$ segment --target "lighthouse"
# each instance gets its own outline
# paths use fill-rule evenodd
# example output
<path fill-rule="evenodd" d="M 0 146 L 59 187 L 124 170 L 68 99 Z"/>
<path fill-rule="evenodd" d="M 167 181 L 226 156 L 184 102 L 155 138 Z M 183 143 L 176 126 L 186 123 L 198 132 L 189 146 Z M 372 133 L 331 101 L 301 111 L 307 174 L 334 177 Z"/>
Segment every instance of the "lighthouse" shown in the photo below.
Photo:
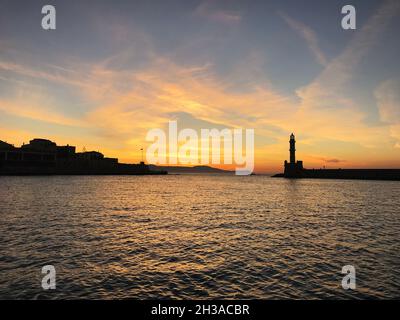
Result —
<path fill-rule="evenodd" d="M 295 164 L 296 162 L 295 154 L 296 150 L 295 147 L 295 143 L 296 143 L 294 134 L 292 133 L 290 136 L 289 145 L 290 143 L 290 150 L 289 148 L 290 154 L 290 162 L 291 164 Z"/>
<path fill-rule="evenodd" d="M 301 161 L 297 161 L 296 163 L 296 150 L 295 143 L 296 145 L 295 135 L 292 133 L 290 136 L 289 144 L 290 148 L 289 147 L 290 157 L 290 162 L 286 161 L 285 159 L 284 166 L 284 175 L 285 177 L 294 178 L 298 178 L 302 176 L 303 166 L 303 162 Z"/>

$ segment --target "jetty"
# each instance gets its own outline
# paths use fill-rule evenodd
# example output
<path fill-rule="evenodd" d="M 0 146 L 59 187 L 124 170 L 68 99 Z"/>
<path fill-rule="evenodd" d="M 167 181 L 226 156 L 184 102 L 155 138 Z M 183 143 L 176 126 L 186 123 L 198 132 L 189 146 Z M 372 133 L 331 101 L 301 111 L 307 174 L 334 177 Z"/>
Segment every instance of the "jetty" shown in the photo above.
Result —
<path fill-rule="evenodd" d="M 350 179 L 373 180 L 385 180 L 400 181 L 400 169 L 307 169 L 303 167 L 303 161 L 300 160 L 296 161 L 296 148 L 295 146 L 296 142 L 294 134 L 291 133 L 289 143 L 290 161 L 285 160 L 284 165 L 284 172 L 275 175 L 272 177 L 279 177 L 296 179 L 300 178 L 317 179 Z"/>

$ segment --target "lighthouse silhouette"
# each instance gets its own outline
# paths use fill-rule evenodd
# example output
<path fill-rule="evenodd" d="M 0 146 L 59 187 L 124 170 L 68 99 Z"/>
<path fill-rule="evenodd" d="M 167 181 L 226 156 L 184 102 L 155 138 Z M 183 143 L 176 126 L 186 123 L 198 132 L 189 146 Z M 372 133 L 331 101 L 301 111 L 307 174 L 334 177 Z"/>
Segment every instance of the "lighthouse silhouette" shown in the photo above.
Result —
<path fill-rule="evenodd" d="M 296 162 L 296 152 L 295 143 L 296 145 L 295 135 L 292 133 L 290 136 L 289 144 L 290 146 L 289 153 L 290 151 L 290 162 L 286 161 L 285 159 L 284 166 L 284 176 L 286 177 L 293 178 L 297 178 L 301 177 L 303 169 L 303 161 L 300 160 Z"/>

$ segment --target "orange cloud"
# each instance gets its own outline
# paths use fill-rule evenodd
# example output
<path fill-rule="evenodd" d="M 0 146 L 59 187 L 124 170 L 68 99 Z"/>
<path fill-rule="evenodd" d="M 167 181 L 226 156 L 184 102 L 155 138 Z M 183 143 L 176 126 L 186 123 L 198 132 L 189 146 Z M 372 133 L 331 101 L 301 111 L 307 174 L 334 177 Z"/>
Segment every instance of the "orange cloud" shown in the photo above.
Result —
<path fill-rule="evenodd" d="M 273 89 L 265 75 L 259 75 L 261 59 L 257 52 L 251 52 L 248 59 L 238 64 L 228 77 L 222 78 L 215 74 L 212 63 L 184 66 L 154 52 L 150 40 L 143 36 L 141 43 L 145 45 L 146 64 L 137 68 L 125 68 L 136 56 L 137 47 L 128 47 L 99 62 L 78 63 L 61 67 L 48 65 L 34 68 L 21 64 L 0 61 L 1 81 L 13 81 L 14 91 L 9 97 L 0 99 L 0 110 L 13 115 L 66 126 L 90 128 L 93 135 L 74 140 L 82 146 L 90 139 L 92 146 L 128 162 L 140 159 L 140 150 L 149 129 L 164 127 L 174 112 L 187 112 L 194 118 L 230 128 L 254 128 L 259 140 L 272 142 L 258 145 L 256 152 L 256 171 L 276 171 L 281 168 L 283 160 L 287 158 L 287 135 L 293 131 L 299 134 L 299 156 L 306 161 L 306 166 L 317 166 L 331 159 L 347 159 L 343 165 L 352 166 L 363 163 L 366 153 L 370 158 L 368 163 L 373 164 L 391 163 L 398 155 L 398 150 L 393 150 L 393 140 L 387 142 L 389 137 L 400 138 L 400 121 L 395 121 L 398 99 L 392 95 L 398 88 L 391 83 L 382 85 L 375 93 L 383 121 L 391 120 L 387 125 L 367 126 L 364 121 L 367 112 L 352 99 L 343 94 L 343 89 L 352 77 L 352 70 L 375 42 L 399 7 L 395 2 L 387 2 L 359 31 L 346 49 L 337 57 L 328 63 L 322 52 L 318 50 L 316 35 L 302 25 L 290 23 L 304 38 L 319 61 L 325 68 L 314 81 L 296 91 L 297 97 L 283 94 Z M 50 104 L 57 98 L 45 89 L 39 92 L 28 92 L 25 85 L 34 83 L 37 79 L 75 88 L 84 103 L 90 105 L 78 118 L 66 116 L 58 106 Z M 234 91 L 231 79 L 248 72 L 250 80 L 245 90 Z M 24 79 L 19 81 L 9 78 L 7 74 L 17 74 Z M 74 128 L 65 129 L 66 141 Z M 203 9 L 202 13 L 214 12 L 209 8 Z M 217 15 L 218 19 L 237 19 Z M 124 29 L 118 28 L 116 32 L 124 34 Z"/>

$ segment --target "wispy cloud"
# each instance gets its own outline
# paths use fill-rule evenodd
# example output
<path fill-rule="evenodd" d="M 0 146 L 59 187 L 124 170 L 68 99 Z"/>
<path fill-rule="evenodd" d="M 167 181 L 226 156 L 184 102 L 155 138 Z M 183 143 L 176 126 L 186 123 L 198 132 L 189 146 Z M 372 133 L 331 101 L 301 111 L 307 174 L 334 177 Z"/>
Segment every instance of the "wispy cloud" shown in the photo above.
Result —
<path fill-rule="evenodd" d="M 386 123 L 390 126 L 390 132 L 392 137 L 396 140 L 395 147 L 400 148 L 400 79 L 391 79 L 385 81 L 378 86 L 374 92 L 377 102 L 377 104 L 381 120 Z"/>
<path fill-rule="evenodd" d="M 321 158 L 321 160 L 327 163 L 339 163 L 346 162 L 346 160 L 343 160 L 335 158 Z"/>
<path fill-rule="evenodd" d="M 83 119 L 77 119 L 63 115 L 63 114 L 58 112 L 53 108 L 46 104 L 46 100 L 42 96 L 39 100 L 37 94 L 30 93 L 26 93 L 11 100 L 0 99 L 0 110 L 10 115 L 42 121 L 48 123 L 59 124 L 57 125 L 76 127 L 84 127 L 88 125 Z"/>
<path fill-rule="evenodd" d="M 354 75 L 354 71 L 358 64 L 379 41 L 382 34 L 392 19 L 400 13 L 400 2 L 393 0 L 384 2 L 365 24 L 362 28 L 358 30 L 349 44 L 340 55 L 333 59 L 313 82 L 306 86 L 296 91 L 301 100 L 298 112 L 294 116 L 303 130 L 321 138 L 336 138 L 343 141 L 357 141 L 367 147 L 376 147 L 381 145 L 387 133 L 387 127 L 367 127 L 364 122 L 367 111 L 349 95 L 345 93 L 347 86 Z M 303 124 L 301 119 L 306 119 Z M 340 130 L 337 129 L 340 123 Z"/>
<path fill-rule="evenodd" d="M 55 82 L 79 86 L 84 86 L 86 85 L 84 81 L 78 79 L 78 74 L 76 77 L 72 77 L 70 71 L 60 67 L 58 68 L 55 66 L 49 66 L 51 70 L 46 71 L 38 70 L 28 66 L 10 62 L 0 61 L 0 70 L 19 74 L 23 76 Z"/>
<path fill-rule="evenodd" d="M 239 23 L 242 19 L 240 13 L 231 10 L 227 10 L 221 9 L 217 7 L 217 1 L 203 1 L 195 10 L 195 14 L 213 21 L 223 23 L 230 24 L 234 24 Z"/>
<path fill-rule="evenodd" d="M 316 102 L 327 95 L 333 96 L 337 96 L 337 92 L 353 77 L 354 70 L 363 57 L 365 57 L 372 47 L 380 40 L 380 36 L 394 17 L 400 13 L 400 2 L 396 0 L 388 0 L 383 3 L 375 14 L 368 20 L 364 26 L 355 33 L 354 37 L 350 43 L 339 56 L 330 61 L 327 66 L 314 82 L 299 91 L 300 96 L 304 98 L 309 97 L 314 97 Z"/>
<path fill-rule="evenodd" d="M 335 164 L 346 161 L 346 165 L 352 165 L 354 159 L 348 156 L 355 146 L 360 148 L 379 147 L 389 136 L 400 137 L 400 130 L 396 90 L 400 91 L 395 83 L 382 84 L 375 92 L 383 121 L 388 125 L 370 127 L 363 122 L 365 113 L 361 106 L 343 92 L 359 62 L 377 42 L 389 21 L 400 11 L 396 1 L 386 1 L 378 11 L 354 36 L 352 40 L 339 56 L 329 61 L 319 47 L 316 33 L 304 24 L 284 15 L 285 22 L 302 37 L 317 61 L 325 68 L 311 83 L 296 91 L 297 97 L 278 91 L 271 83 L 265 61 L 270 57 L 258 48 L 248 48 L 247 57 L 242 55 L 226 73 L 220 73 L 214 59 L 176 59 L 179 55 L 168 53 L 154 45 L 152 37 L 133 32 L 122 24 L 111 30 L 121 39 L 111 51 L 97 60 L 62 63 L 70 60 L 62 55 L 55 65 L 32 63 L 21 54 L 18 60 L 0 60 L 0 81 L 8 81 L 15 91 L 0 97 L 0 110 L 9 114 L 64 126 L 90 128 L 94 133 L 90 140 L 115 151 L 109 155 L 129 160 L 141 158 L 134 153 L 143 145 L 145 135 L 149 129 L 163 127 L 174 114 L 188 113 L 193 121 L 211 123 L 217 126 L 254 128 L 262 141 L 277 141 L 275 145 L 270 145 L 257 149 L 257 166 L 270 166 L 272 162 L 279 167 L 287 152 L 287 134 L 293 130 L 304 135 L 301 139 L 302 148 L 317 156 L 302 157 L 308 164 L 325 162 Z M 204 2 L 194 10 L 200 17 L 228 25 L 237 24 L 243 19 L 239 12 L 219 8 L 215 2 Z M 75 113 L 58 104 L 69 103 L 69 93 L 79 95 L 79 102 L 88 103 L 91 107 Z M 21 90 L 25 85 L 34 83 L 44 87 L 40 94 Z M 338 145 L 330 150 L 315 151 L 325 146 L 329 138 L 329 146 Z M 135 43 L 125 43 L 124 38 L 133 38 Z M 344 144 L 349 147 L 346 154 L 342 148 Z"/>
<path fill-rule="evenodd" d="M 289 26 L 305 40 L 308 47 L 317 60 L 317 62 L 323 66 L 327 66 L 328 61 L 325 55 L 319 46 L 316 32 L 306 25 L 305 24 L 290 17 L 286 13 L 280 12 L 279 14 Z"/>

